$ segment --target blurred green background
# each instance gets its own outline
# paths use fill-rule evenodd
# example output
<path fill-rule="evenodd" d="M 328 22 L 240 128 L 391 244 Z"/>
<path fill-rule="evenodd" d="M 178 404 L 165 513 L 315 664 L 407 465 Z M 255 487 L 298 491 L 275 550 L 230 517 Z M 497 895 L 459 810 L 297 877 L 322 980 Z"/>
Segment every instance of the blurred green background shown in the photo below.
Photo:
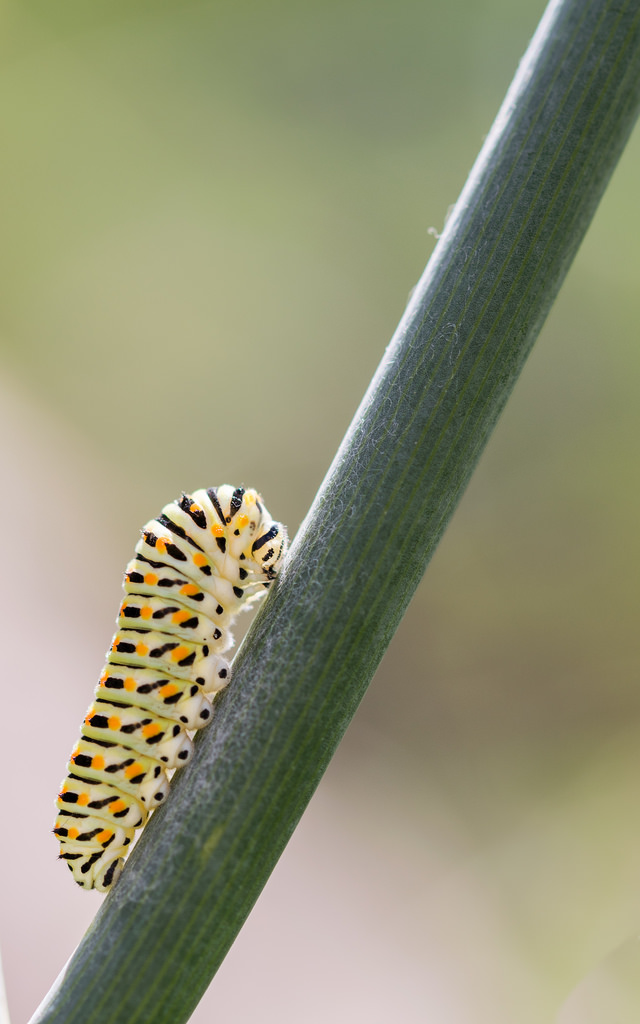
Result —
<path fill-rule="evenodd" d="M 543 10 L 541 2 L 364 0 L 260 3 L 28 0 L 2 4 L 0 245 L 5 569 L 5 694 L 11 718 L 4 765 L 21 765 L 23 785 L 5 808 L 17 837 L 3 853 L 6 902 L 1 938 L 15 1020 L 26 1019 L 70 954 L 100 902 L 74 888 L 49 836 L 55 792 L 113 628 L 121 575 L 140 526 L 183 488 L 230 482 L 258 487 L 273 514 L 297 530 L 435 243 L 430 229 L 441 230 Z M 258 906 L 193 1020 L 361 1021 L 520 1024 L 550 1019 L 573 987 L 640 924 L 640 694 L 638 688 L 638 381 L 640 141 L 636 132 L 477 473 L 336 759 Z M 586 1021 L 578 1008 L 566 1024 Z"/>

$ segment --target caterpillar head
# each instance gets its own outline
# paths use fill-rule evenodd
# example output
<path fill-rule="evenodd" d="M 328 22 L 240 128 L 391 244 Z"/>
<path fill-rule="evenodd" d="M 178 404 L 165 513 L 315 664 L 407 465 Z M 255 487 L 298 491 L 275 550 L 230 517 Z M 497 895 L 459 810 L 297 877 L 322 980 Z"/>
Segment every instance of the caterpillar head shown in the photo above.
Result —
<path fill-rule="evenodd" d="M 286 529 L 282 524 L 274 521 L 265 506 L 259 493 L 253 489 L 234 488 L 228 484 L 216 488 L 216 495 L 227 528 L 227 551 L 231 556 L 254 561 L 267 584 L 275 578 L 279 570 L 288 546 L 288 539 Z"/>
<path fill-rule="evenodd" d="M 271 580 L 275 578 L 280 568 L 288 546 L 288 538 L 286 529 L 283 524 L 271 520 L 267 513 L 266 522 L 263 516 L 258 534 L 251 547 L 251 557 L 260 567 L 262 572 Z"/>

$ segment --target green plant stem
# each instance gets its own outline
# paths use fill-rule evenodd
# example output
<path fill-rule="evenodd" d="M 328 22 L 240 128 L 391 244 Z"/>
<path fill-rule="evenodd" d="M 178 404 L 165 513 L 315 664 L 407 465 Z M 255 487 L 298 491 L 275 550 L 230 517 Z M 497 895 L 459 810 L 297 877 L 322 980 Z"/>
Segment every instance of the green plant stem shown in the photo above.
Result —
<path fill-rule="evenodd" d="M 152 818 L 121 880 L 104 904 L 60 981 L 33 1019 L 37 1024 L 177 1024 L 187 1019 L 230 946 L 283 849 L 354 712 L 417 585 L 514 384 L 589 223 L 636 118 L 640 97 L 640 5 L 634 0 L 564 0 L 548 8 L 452 216 L 295 543 L 289 561 L 235 662 L 233 683 L 221 700 L 215 724 L 199 736 L 195 759 L 176 780 L 171 800 Z"/>

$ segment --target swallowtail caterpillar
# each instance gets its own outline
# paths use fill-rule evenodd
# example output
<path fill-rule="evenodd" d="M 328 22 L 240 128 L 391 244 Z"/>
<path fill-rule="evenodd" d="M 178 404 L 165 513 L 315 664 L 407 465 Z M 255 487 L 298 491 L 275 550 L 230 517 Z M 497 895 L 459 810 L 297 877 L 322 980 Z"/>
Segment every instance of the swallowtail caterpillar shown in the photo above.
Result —
<path fill-rule="evenodd" d="M 229 682 L 229 664 L 222 655 L 234 644 L 230 628 L 238 612 L 257 601 L 278 573 L 288 544 L 285 526 L 272 520 L 258 492 L 225 485 L 182 495 L 144 528 L 124 578 L 125 597 L 117 620 L 117 628 L 92 703 L 87 712 L 57 800 L 58 811 L 54 831 L 60 842 L 60 858 L 66 861 L 80 887 L 106 892 L 118 878 L 136 829 L 143 827 L 151 811 L 166 799 L 170 786 L 167 771 L 185 765 L 193 752 L 190 732 L 206 725 L 213 716 L 212 698 Z"/>

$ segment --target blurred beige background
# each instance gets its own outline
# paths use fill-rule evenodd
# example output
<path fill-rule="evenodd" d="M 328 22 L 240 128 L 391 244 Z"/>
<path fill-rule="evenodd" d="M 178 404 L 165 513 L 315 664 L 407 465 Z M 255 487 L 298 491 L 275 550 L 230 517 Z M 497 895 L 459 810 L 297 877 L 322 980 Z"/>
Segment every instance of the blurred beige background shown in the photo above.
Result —
<path fill-rule="evenodd" d="M 50 836 L 55 793 L 110 640 L 124 567 L 143 523 L 183 488 L 226 482 L 254 485 L 295 533 L 434 245 L 429 228 L 441 229 L 544 7 L 539 1 L 403 0 L 261 3 L 29 0 L 2 5 L 0 115 L 2 135 L 0 352 L 3 567 L 4 817 L 0 938 L 14 1024 L 28 1019 L 92 919 L 101 898 L 75 888 Z M 640 955 L 632 941 L 604 960 L 640 928 L 640 694 L 638 688 L 638 382 L 640 137 L 635 134 L 489 449 L 345 741 L 254 912 L 192 1020 L 204 1022 L 471 1024 L 531 1024 L 550 1019 L 583 976 L 562 1024 L 619 1024 L 638 1020 Z"/>

